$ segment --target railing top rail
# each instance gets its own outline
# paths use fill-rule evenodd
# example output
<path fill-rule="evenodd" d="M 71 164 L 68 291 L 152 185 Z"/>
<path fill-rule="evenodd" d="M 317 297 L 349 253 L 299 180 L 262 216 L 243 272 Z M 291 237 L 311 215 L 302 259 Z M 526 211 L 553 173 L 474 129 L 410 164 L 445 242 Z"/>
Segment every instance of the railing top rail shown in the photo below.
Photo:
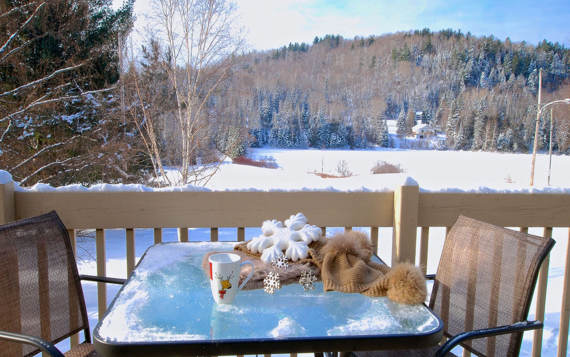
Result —
<path fill-rule="evenodd" d="M 154 228 L 177 227 L 259 227 L 263 220 L 276 218 L 281 220 L 301 211 L 317 226 L 392 227 L 394 223 L 394 192 L 344 192 L 322 191 L 272 192 L 47 192 L 27 192 L 15 191 L 15 218 L 29 217 L 54 210 L 62 217 L 66 226 L 76 229 L 89 228 Z M 503 226 L 570 227 L 570 194 L 536 193 L 445 193 L 420 191 L 418 197 L 418 226 L 451 226 L 460 214 Z"/>
<path fill-rule="evenodd" d="M 418 226 L 451 226 L 460 214 L 501 226 L 516 227 L 570 227 L 570 194 L 554 194 L 546 193 L 542 194 L 506 193 L 420 193 L 418 217 Z"/>
<path fill-rule="evenodd" d="M 393 192 L 306 192 L 301 192 L 15 192 L 16 200 L 16 214 L 17 218 L 33 216 L 55 209 L 68 227 L 77 229 L 86 228 L 150 228 L 173 227 L 259 227 L 263 220 L 276 218 L 282 220 L 298 212 L 303 212 L 309 219 L 309 223 L 319 226 L 368 226 L 391 227 L 393 223 Z"/>

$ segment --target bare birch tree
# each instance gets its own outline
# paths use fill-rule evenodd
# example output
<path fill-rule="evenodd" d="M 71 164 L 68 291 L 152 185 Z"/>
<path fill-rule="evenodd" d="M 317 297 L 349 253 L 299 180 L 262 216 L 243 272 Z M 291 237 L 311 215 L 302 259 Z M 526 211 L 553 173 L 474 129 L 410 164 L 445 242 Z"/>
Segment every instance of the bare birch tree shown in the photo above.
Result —
<path fill-rule="evenodd" d="M 214 171 L 206 166 L 195 164 L 200 163 L 200 150 L 208 145 L 208 103 L 217 89 L 231 74 L 234 58 L 243 47 L 243 36 L 236 28 L 235 5 L 228 0 L 153 0 L 156 18 L 166 42 L 167 71 L 175 94 L 175 115 L 180 136 L 177 142 L 180 147 L 180 183 L 205 184 Z"/>

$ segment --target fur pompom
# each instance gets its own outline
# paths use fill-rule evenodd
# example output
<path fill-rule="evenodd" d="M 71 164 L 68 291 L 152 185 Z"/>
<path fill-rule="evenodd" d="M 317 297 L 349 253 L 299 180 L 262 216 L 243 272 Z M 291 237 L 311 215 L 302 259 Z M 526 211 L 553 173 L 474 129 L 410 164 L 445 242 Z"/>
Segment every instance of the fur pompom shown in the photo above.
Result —
<path fill-rule="evenodd" d="M 427 293 L 425 277 L 419 269 L 411 264 L 405 263 L 395 265 L 388 273 L 385 278 L 388 280 L 387 287 L 387 296 L 392 300 L 400 303 L 411 304 L 417 304 L 422 303 L 426 300 Z"/>
<path fill-rule="evenodd" d="M 350 231 L 348 232 L 338 233 L 327 240 L 325 245 L 321 250 L 321 255 L 324 256 L 328 254 L 338 255 L 339 254 L 345 254 L 357 256 L 365 261 L 369 261 L 373 253 L 372 247 L 365 233 L 357 231 Z"/>
<path fill-rule="evenodd" d="M 425 278 L 419 268 L 411 264 L 398 264 L 391 269 L 383 264 L 379 264 L 371 260 L 373 249 L 366 234 L 356 231 L 350 231 L 337 234 L 326 240 L 326 244 L 319 250 L 319 259 L 324 291 L 358 292 L 368 296 L 386 296 L 393 301 L 405 304 L 416 304 L 423 303 L 427 295 Z"/>

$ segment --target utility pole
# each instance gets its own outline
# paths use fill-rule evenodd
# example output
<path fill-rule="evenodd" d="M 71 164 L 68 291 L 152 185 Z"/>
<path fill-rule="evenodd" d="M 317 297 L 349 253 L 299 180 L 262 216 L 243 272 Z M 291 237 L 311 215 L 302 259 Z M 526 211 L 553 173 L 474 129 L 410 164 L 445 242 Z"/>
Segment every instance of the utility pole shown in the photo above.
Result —
<path fill-rule="evenodd" d="M 530 186 L 533 186 L 534 182 L 534 173 L 535 169 L 536 155 L 538 144 L 538 138 L 540 117 L 543 110 L 552 105 L 557 104 L 570 104 L 570 98 L 561 99 L 552 101 L 545 104 L 541 106 L 541 94 L 542 72 L 542 68 L 539 71 L 539 77 L 538 98 L 537 109 L 536 124 L 535 129 L 533 151 L 532 156 L 531 167 L 530 182 Z M 551 108 L 550 134 L 549 153 L 550 159 L 548 173 L 548 185 L 550 185 L 550 179 L 552 152 L 552 142 L 553 120 L 553 113 Z"/>
<path fill-rule="evenodd" d="M 550 186 L 551 171 L 552 161 L 552 146 L 553 126 L 553 108 L 551 108 L 550 115 L 550 126 L 549 145 L 549 164 L 547 180 L 547 185 Z"/>
<path fill-rule="evenodd" d="M 538 95 L 537 114 L 535 130 L 534 139 L 533 151 L 532 155 L 531 168 L 530 182 L 530 186 L 533 186 L 534 182 L 534 175 L 536 158 L 536 154 L 538 143 L 539 124 L 540 120 L 541 110 L 541 94 L 542 72 L 542 67 L 539 70 L 539 80 Z"/>

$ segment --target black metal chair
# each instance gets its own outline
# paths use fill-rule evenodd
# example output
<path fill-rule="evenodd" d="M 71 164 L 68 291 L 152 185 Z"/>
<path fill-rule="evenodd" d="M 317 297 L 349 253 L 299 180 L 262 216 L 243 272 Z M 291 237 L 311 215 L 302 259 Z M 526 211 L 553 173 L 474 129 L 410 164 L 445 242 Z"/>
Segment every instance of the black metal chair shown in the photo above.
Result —
<path fill-rule="evenodd" d="M 418 349 L 402 351 L 386 351 L 355 353 L 359 356 L 453 356 L 450 351 L 458 345 L 478 356 L 518 356 L 521 347 L 523 331 L 543 328 L 542 321 L 526 321 L 540 266 L 556 242 L 552 239 L 535 236 L 496 226 L 466 217 L 460 216 L 446 238 L 436 275 L 427 278 L 435 279 L 429 306 L 434 312 L 440 316 L 444 324 L 444 335 L 449 338 L 443 345 L 427 349 Z"/>
<path fill-rule="evenodd" d="M 47 214 L 10 223 L 0 227 L 0 356 L 31 356 L 41 351 L 56 357 L 64 356 L 53 344 L 82 331 L 86 341 L 66 352 L 65 356 L 96 356 L 91 340 L 86 308 L 80 280 L 87 280 L 120 284 L 125 283 L 123 279 L 106 278 L 90 276 L 79 276 L 67 229 L 54 211 Z"/>

